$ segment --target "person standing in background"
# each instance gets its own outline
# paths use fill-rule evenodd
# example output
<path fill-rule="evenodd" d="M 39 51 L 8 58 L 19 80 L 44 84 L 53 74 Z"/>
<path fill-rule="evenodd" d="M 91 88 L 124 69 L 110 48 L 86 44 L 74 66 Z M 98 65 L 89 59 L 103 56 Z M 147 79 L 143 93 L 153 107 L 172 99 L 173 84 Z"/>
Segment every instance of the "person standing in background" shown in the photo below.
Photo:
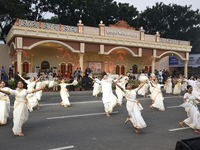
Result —
<path fill-rule="evenodd" d="M 4 73 L 4 75 L 2 77 L 2 81 L 6 82 L 5 83 L 5 87 L 8 87 L 8 77 L 6 73 Z"/>
<path fill-rule="evenodd" d="M 13 70 L 11 65 L 10 65 L 9 69 L 9 73 L 8 76 L 9 74 L 9 79 L 13 78 Z"/>
<path fill-rule="evenodd" d="M 5 72 L 4 66 L 2 66 L 1 71 L 1 80 Z"/>

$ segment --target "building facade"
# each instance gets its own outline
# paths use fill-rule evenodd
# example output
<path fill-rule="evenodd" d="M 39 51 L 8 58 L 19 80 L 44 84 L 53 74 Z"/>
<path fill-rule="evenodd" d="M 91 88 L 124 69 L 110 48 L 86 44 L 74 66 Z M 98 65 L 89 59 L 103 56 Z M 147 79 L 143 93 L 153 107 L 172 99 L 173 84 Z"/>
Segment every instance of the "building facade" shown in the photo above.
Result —
<path fill-rule="evenodd" d="M 88 67 L 92 68 L 93 73 L 98 75 L 105 71 L 115 74 L 124 74 L 131 69 L 135 73 L 143 70 L 154 73 L 155 67 L 155 62 L 157 62 L 161 59 L 167 56 L 173 56 L 184 62 L 184 74 L 187 75 L 187 65 L 189 58 L 189 53 L 191 50 L 190 42 L 178 40 L 161 38 L 158 31 L 155 35 L 146 34 L 142 27 L 138 31 L 130 27 L 126 22 L 121 21 L 114 25 L 110 26 L 105 26 L 101 20 L 99 27 L 91 27 L 85 26 L 80 20 L 77 24 L 77 26 L 70 26 L 58 24 L 52 24 L 18 19 L 10 30 L 5 40 L 6 40 L 8 47 L 8 53 L 10 57 L 10 65 L 15 66 L 15 71 L 24 72 L 36 72 L 39 70 L 54 69 L 58 71 L 64 72 L 68 71 L 73 72 L 77 67 L 81 67 L 83 71 Z"/>

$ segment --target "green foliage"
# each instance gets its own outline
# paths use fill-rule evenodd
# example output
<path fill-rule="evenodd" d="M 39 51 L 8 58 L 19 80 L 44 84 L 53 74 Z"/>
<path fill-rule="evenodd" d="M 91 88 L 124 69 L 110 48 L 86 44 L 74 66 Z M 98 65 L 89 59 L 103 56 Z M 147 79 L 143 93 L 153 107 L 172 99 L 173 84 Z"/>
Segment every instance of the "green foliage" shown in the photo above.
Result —
<path fill-rule="evenodd" d="M 15 81 L 9 80 L 8 82 L 9 88 L 14 89 L 15 89 L 15 83 L 16 85 Z"/>

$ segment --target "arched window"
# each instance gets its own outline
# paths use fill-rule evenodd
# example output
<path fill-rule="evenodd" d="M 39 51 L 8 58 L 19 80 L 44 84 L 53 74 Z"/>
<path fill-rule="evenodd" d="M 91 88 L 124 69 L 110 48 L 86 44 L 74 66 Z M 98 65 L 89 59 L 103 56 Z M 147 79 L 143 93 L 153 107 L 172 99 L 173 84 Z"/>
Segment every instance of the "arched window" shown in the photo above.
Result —
<path fill-rule="evenodd" d="M 137 73 L 137 65 L 135 63 L 132 68 L 133 69 L 133 73 Z"/>
<path fill-rule="evenodd" d="M 119 74 L 120 69 L 119 65 L 116 65 L 116 74 Z"/>
<path fill-rule="evenodd" d="M 149 67 L 149 72 L 152 73 L 152 66 Z"/>
<path fill-rule="evenodd" d="M 29 63 L 25 61 L 24 63 L 23 61 L 23 72 L 28 73 L 29 71 Z"/>
<path fill-rule="evenodd" d="M 64 73 L 67 71 L 66 70 L 66 65 L 67 64 L 63 63 L 61 65 L 61 73 L 65 72 Z"/>
<path fill-rule="evenodd" d="M 68 72 L 71 73 L 72 73 L 72 64 L 70 62 L 68 65 Z"/>
<path fill-rule="evenodd" d="M 41 64 L 41 70 L 51 69 L 50 68 L 50 66 L 48 61 L 43 61 Z"/>
<path fill-rule="evenodd" d="M 121 67 L 121 74 L 124 75 L 125 75 L 125 66 L 123 64 Z"/>
<path fill-rule="evenodd" d="M 14 64 L 15 68 L 15 74 L 16 74 L 18 70 L 17 66 L 17 62 L 16 60 Z"/>
<path fill-rule="evenodd" d="M 148 66 L 145 66 L 145 72 L 148 72 Z"/>

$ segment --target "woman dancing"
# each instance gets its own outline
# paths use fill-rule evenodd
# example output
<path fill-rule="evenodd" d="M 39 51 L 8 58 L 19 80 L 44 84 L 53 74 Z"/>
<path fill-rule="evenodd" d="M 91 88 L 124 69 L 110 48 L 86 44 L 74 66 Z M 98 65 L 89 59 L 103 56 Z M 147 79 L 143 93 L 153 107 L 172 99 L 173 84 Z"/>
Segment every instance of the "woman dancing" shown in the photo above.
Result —
<path fill-rule="evenodd" d="M 165 83 L 166 90 L 166 94 L 171 94 L 172 92 L 172 85 L 171 78 L 170 76 L 167 80 L 166 85 Z"/>
<path fill-rule="evenodd" d="M 153 89 L 150 95 L 149 95 L 153 102 L 154 103 L 150 106 L 152 109 L 156 108 L 161 111 L 165 111 L 165 108 L 163 102 L 164 99 L 161 91 L 161 87 L 164 85 L 158 84 L 158 82 L 157 77 L 154 81 L 154 83 L 150 82 L 150 83 L 153 88 Z"/>
<path fill-rule="evenodd" d="M 181 85 L 182 79 L 180 78 L 175 82 L 177 82 L 174 88 L 173 93 L 174 94 L 178 94 L 178 96 L 181 96 Z"/>
<path fill-rule="evenodd" d="M 62 79 L 61 84 L 57 84 L 61 86 L 60 95 L 62 100 L 61 105 L 64 105 L 62 106 L 66 107 L 70 106 L 70 103 L 68 98 L 69 96 L 68 90 L 67 90 L 66 86 L 73 85 L 73 83 L 69 84 L 65 83 L 65 79 Z"/>
<path fill-rule="evenodd" d="M 27 99 L 26 98 L 27 94 L 30 94 L 41 90 L 45 88 L 44 87 L 39 89 L 31 90 L 29 90 L 23 89 L 23 85 L 24 86 L 22 81 L 19 81 L 17 84 L 18 89 L 16 90 L 12 90 L 8 91 L 0 90 L 0 92 L 4 93 L 8 95 L 15 95 L 14 109 L 13 114 L 13 121 L 14 125 L 12 129 L 14 134 L 15 135 L 24 136 L 24 134 L 22 132 L 22 125 L 27 121 L 28 117 L 28 108 L 31 112 L 32 109 L 29 104 Z"/>
<path fill-rule="evenodd" d="M 131 88 L 131 84 L 129 83 L 127 83 L 125 87 L 127 88 L 125 89 L 124 89 L 114 81 L 112 82 L 115 83 L 125 94 L 125 96 L 127 100 L 126 106 L 128 113 L 130 117 L 131 118 L 127 118 L 124 124 L 125 124 L 129 121 L 131 121 L 135 129 L 136 134 L 137 133 L 140 133 L 138 129 L 139 128 L 143 128 L 147 126 L 141 114 L 141 110 L 143 109 L 141 105 L 136 99 L 136 92 L 145 85 L 145 83 L 149 80 L 147 79 L 146 81 L 141 84 L 140 85 L 139 87 L 133 90 Z"/>
<path fill-rule="evenodd" d="M 8 96 L 9 95 L 3 94 L 5 93 L 0 92 L 0 125 L 5 125 L 7 122 L 7 117 L 9 116 L 10 108 L 10 100 Z M 10 88 L 4 86 L 6 85 L 4 81 L 1 81 L 0 86 L 1 87 L 0 90 L 8 91 L 9 93 L 10 89 Z"/>
<path fill-rule="evenodd" d="M 27 95 L 27 98 L 29 103 L 32 109 L 33 108 L 34 108 L 36 105 L 38 110 L 39 108 L 39 106 L 38 101 L 36 97 L 35 93 L 31 93 Z M 20 74 L 19 77 L 23 80 L 25 81 L 23 82 L 27 83 L 27 86 L 28 90 L 32 91 L 32 89 L 33 91 L 36 84 L 40 79 L 42 77 L 39 77 L 35 82 L 35 77 L 32 77 L 30 81 L 29 83 L 29 81 L 24 79 Z"/>
<path fill-rule="evenodd" d="M 89 77 L 95 82 L 102 85 L 102 89 L 103 93 L 102 101 L 103 101 L 106 114 L 107 117 L 110 117 L 109 112 L 110 114 L 113 110 L 113 108 L 117 103 L 117 97 L 113 94 L 112 89 L 112 81 L 109 81 L 109 80 L 106 74 L 103 75 L 103 80 L 101 81 L 95 81 L 90 75 Z M 116 80 L 115 81 L 119 80 L 122 76 L 118 76 L 120 77 Z"/>
<path fill-rule="evenodd" d="M 93 97 L 94 95 L 97 99 L 97 95 L 101 92 L 101 87 L 100 89 L 101 85 L 93 81 L 94 82 L 93 89 Z M 100 81 L 98 78 L 99 77 L 97 77 L 93 80 Z"/>
<path fill-rule="evenodd" d="M 118 99 L 118 105 L 121 106 L 122 106 L 122 102 L 124 94 L 122 90 L 117 86 L 116 88 L 116 92 Z M 128 82 L 129 78 L 128 77 L 123 81 L 117 80 L 117 84 L 124 88 L 126 83 Z"/>
<path fill-rule="evenodd" d="M 193 89 L 194 88 L 190 85 L 188 85 L 187 88 L 187 93 L 184 94 L 184 98 L 183 99 L 184 103 L 181 105 L 180 106 L 184 107 L 186 112 L 187 112 L 187 114 L 188 118 L 184 120 L 185 121 L 179 123 L 184 129 L 184 123 L 191 127 L 192 128 L 193 128 L 196 133 L 200 133 L 199 128 L 200 130 L 200 116 L 199 118 L 200 114 L 198 108 L 195 101 L 196 101 L 196 100 L 200 102 L 200 99 L 196 98 L 195 94 L 192 93 Z"/>

